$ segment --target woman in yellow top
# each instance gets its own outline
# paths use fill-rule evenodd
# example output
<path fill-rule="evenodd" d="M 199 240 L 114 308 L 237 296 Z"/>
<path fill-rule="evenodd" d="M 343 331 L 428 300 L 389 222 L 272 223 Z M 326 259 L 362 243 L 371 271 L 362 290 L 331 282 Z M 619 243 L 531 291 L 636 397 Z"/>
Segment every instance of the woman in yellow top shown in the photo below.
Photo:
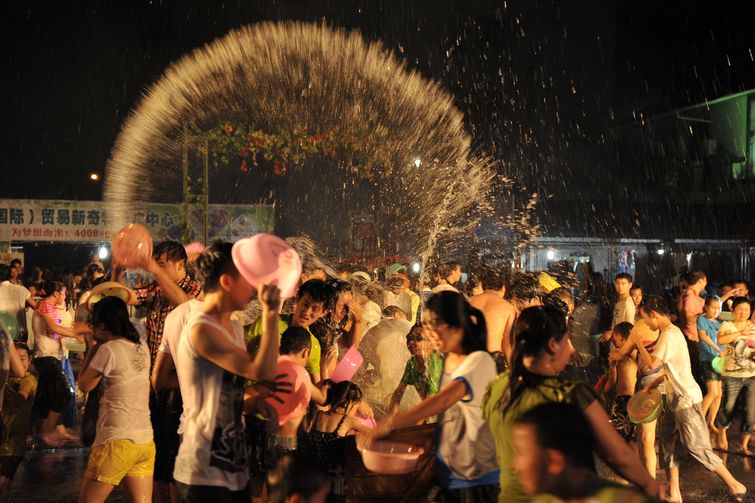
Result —
<path fill-rule="evenodd" d="M 521 416 L 532 408 L 547 402 L 562 402 L 576 405 L 583 411 L 595 434 L 598 454 L 606 463 L 621 476 L 640 487 L 651 496 L 659 496 L 659 485 L 643 466 L 637 454 L 621 437 L 613 427 L 607 415 L 592 389 L 584 382 L 572 381 L 559 377 L 574 352 L 566 324 L 566 315 L 555 307 L 531 307 L 523 310 L 514 327 L 514 345 L 511 370 L 501 374 L 489 386 L 482 403 L 484 416 L 494 437 L 497 457 L 500 468 L 500 488 L 499 502 L 514 503 L 530 502 L 533 497 L 524 491 L 512 464 L 515 452 L 512 437 L 513 426 Z"/>

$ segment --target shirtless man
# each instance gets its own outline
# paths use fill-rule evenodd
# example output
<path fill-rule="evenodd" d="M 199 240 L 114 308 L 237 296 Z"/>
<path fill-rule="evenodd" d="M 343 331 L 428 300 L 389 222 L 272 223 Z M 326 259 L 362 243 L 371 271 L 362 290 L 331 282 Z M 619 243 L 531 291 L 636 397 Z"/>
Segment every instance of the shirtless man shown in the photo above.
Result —
<path fill-rule="evenodd" d="M 487 351 L 493 353 L 502 352 L 508 362 L 512 352 L 510 341 L 516 315 L 516 311 L 513 305 L 504 299 L 505 289 L 503 277 L 500 272 L 492 269 L 487 269 L 482 272 L 480 280 L 484 289 L 483 293 L 474 296 L 469 299 L 470 304 L 481 311 L 484 315 L 487 327 Z"/>

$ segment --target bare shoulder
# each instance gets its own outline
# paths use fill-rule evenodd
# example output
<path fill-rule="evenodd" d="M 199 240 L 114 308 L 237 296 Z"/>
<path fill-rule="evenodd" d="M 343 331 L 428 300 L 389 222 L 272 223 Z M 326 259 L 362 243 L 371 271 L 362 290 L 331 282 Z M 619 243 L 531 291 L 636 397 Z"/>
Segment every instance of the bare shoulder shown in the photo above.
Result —
<path fill-rule="evenodd" d="M 486 303 L 487 292 L 483 292 L 483 293 L 473 296 L 468 299 L 469 304 L 478 309 L 483 310 Z"/>

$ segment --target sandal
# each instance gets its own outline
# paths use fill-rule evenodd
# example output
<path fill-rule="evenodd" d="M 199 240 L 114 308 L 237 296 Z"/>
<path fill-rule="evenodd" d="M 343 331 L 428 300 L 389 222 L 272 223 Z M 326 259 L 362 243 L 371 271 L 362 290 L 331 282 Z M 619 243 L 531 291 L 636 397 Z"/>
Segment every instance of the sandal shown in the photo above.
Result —
<path fill-rule="evenodd" d="M 748 495 L 749 495 L 748 491 L 743 492 L 745 493 L 731 494 L 729 497 L 729 501 L 730 501 L 734 503 L 744 503 L 748 501 L 749 501 Z"/>

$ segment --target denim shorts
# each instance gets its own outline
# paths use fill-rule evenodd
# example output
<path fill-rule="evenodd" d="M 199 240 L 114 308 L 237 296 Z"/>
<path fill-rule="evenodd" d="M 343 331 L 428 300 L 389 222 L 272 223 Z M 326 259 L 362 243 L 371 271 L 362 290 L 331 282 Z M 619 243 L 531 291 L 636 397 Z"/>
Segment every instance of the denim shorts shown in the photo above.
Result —
<path fill-rule="evenodd" d="M 703 378 L 705 382 L 714 381 L 721 381 L 722 378 L 721 375 L 714 371 L 712 367 L 712 362 L 708 361 L 701 361 L 701 363 Z"/>

